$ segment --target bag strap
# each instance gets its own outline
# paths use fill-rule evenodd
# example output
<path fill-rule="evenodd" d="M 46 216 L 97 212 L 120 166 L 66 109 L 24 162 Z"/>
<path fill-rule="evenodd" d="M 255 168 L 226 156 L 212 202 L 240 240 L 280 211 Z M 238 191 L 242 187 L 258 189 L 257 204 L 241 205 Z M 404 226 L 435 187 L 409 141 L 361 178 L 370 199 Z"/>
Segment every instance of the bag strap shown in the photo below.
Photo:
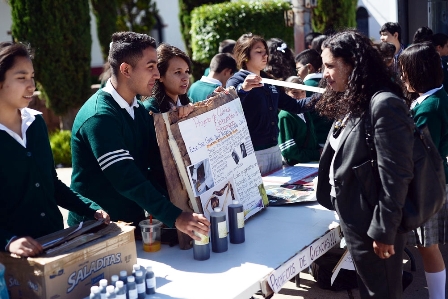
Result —
<path fill-rule="evenodd" d="M 373 95 L 369 104 L 368 108 L 364 113 L 364 119 L 365 117 L 364 125 L 366 140 L 367 147 L 369 148 L 369 154 L 372 165 L 373 167 L 375 163 L 377 155 L 375 146 L 374 141 L 374 132 L 372 128 L 372 124 L 371 107 L 373 101 L 376 96 L 382 92 L 381 90 L 380 90 Z"/>

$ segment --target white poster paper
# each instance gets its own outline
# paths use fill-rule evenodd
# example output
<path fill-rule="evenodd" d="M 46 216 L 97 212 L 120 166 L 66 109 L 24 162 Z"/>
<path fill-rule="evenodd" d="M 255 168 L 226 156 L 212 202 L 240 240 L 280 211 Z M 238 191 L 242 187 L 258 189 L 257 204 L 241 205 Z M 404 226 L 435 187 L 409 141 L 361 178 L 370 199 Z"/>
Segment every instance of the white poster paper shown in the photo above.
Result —
<path fill-rule="evenodd" d="M 179 123 L 179 128 L 184 141 L 192 164 L 186 167 L 192 188 L 195 195 L 200 197 L 205 216 L 209 219 L 210 213 L 216 207 L 220 207 L 223 211 L 227 211 L 227 205 L 236 200 L 243 204 L 244 208 L 245 219 L 264 208 L 261 194 L 264 189 L 261 176 L 250 137 L 240 100 L 236 99 L 230 102 L 210 111 Z"/>

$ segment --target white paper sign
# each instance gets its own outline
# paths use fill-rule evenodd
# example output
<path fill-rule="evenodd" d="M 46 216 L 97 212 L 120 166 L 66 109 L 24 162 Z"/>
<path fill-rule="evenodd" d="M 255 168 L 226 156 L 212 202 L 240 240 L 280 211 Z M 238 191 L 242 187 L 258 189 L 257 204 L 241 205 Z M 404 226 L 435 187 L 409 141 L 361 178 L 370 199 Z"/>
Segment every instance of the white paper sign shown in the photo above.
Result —
<path fill-rule="evenodd" d="M 352 259 L 351 255 L 348 250 L 346 250 L 333 272 L 331 279 L 331 285 L 333 285 L 334 281 L 339 273 L 341 269 L 353 270 L 354 272 L 355 268 Z"/>
<path fill-rule="evenodd" d="M 340 241 L 340 227 L 331 230 L 323 236 L 316 240 L 312 244 L 305 248 L 270 274 L 267 276 L 268 283 L 274 292 L 278 293 L 284 284 L 301 272 L 303 270 L 311 265 L 314 261 L 325 253 Z"/>
<path fill-rule="evenodd" d="M 214 207 L 220 207 L 223 211 L 227 211 L 227 205 L 231 204 L 233 199 L 237 200 L 243 204 L 244 208 L 245 219 L 264 208 L 260 190 L 263 186 L 261 176 L 250 137 L 240 100 L 236 99 L 228 103 L 202 114 L 179 123 L 179 128 L 192 164 L 186 167 L 194 194 L 200 197 L 205 216 L 208 218 Z"/>

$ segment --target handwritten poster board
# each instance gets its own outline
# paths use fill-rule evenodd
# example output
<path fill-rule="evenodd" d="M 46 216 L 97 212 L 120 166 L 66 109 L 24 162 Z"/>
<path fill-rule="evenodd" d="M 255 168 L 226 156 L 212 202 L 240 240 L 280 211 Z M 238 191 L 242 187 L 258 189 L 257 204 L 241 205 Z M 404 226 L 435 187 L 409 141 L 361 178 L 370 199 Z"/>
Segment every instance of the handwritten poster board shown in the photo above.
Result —
<path fill-rule="evenodd" d="M 231 87 L 227 93 L 222 92 L 213 96 L 207 101 L 194 104 L 194 111 L 184 119 L 180 119 L 177 111 L 153 114 L 155 128 L 167 187 L 171 202 L 184 211 L 202 213 L 208 217 L 212 207 L 218 204 L 226 210 L 226 206 L 235 198 L 243 203 L 246 214 L 246 219 L 261 209 L 259 200 L 262 196 L 266 205 L 267 198 L 258 168 L 239 99 L 232 104 L 225 106 L 238 98 L 236 91 Z M 188 249 L 192 247 L 191 238 L 178 230 L 179 243 L 180 249 Z M 216 120 L 217 125 L 213 129 L 211 120 Z M 180 127 L 186 127 L 182 135 Z M 211 117 L 210 123 L 207 123 L 207 117 Z"/>
<path fill-rule="evenodd" d="M 232 200 L 237 200 L 243 204 L 246 219 L 261 210 L 264 206 L 260 189 L 264 188 L 247 125 L 239 98 L 234 100 L 205 113 L 196 116 L 180 123 L 179 128 L 192 164 L 187 165 L 189 181 L 195 195 L 200 198 L 204 214 L 209 220 L 214 207 L 218 207 L 225 211 Z"/>

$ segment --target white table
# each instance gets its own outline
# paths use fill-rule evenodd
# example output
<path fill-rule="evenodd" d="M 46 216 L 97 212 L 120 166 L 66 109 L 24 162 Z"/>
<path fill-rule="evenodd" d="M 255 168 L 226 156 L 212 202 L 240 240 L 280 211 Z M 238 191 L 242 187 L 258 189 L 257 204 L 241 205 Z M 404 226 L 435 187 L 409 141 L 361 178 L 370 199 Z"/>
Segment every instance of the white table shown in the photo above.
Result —
<path fill-rule="evenodd" d="M 221 253 L 211 252 L 210 260 L 203 261 L 197 261 L 193 259 L 193 250 L 180 250 L 178 246 L 170 247 L 162 244 L 162 249 L 158 252 L 153 253 L 143 252 L 141 243 L 137 241 L 137 249 L 138 263 L 144 266 L 152 265 L 156 276 L 157 294 L 146 298 L 159 298 L 224 299 L 237 298 L 248 299 L 261 288 L 266 295 L 272 292 L 267 283 L 269 275 L 287 261 L 310 250 L 308 246 L 327 233 L 330 223 L 336 220 L 334 212 L 327 210 L 316 203 L 266 208 L 248 220 L 245 227 L 246 242 L 242 244 L 229 244 L 228 252 Z M 323 245 L 319 250 L 320 255 L 327 250 Z"/>

